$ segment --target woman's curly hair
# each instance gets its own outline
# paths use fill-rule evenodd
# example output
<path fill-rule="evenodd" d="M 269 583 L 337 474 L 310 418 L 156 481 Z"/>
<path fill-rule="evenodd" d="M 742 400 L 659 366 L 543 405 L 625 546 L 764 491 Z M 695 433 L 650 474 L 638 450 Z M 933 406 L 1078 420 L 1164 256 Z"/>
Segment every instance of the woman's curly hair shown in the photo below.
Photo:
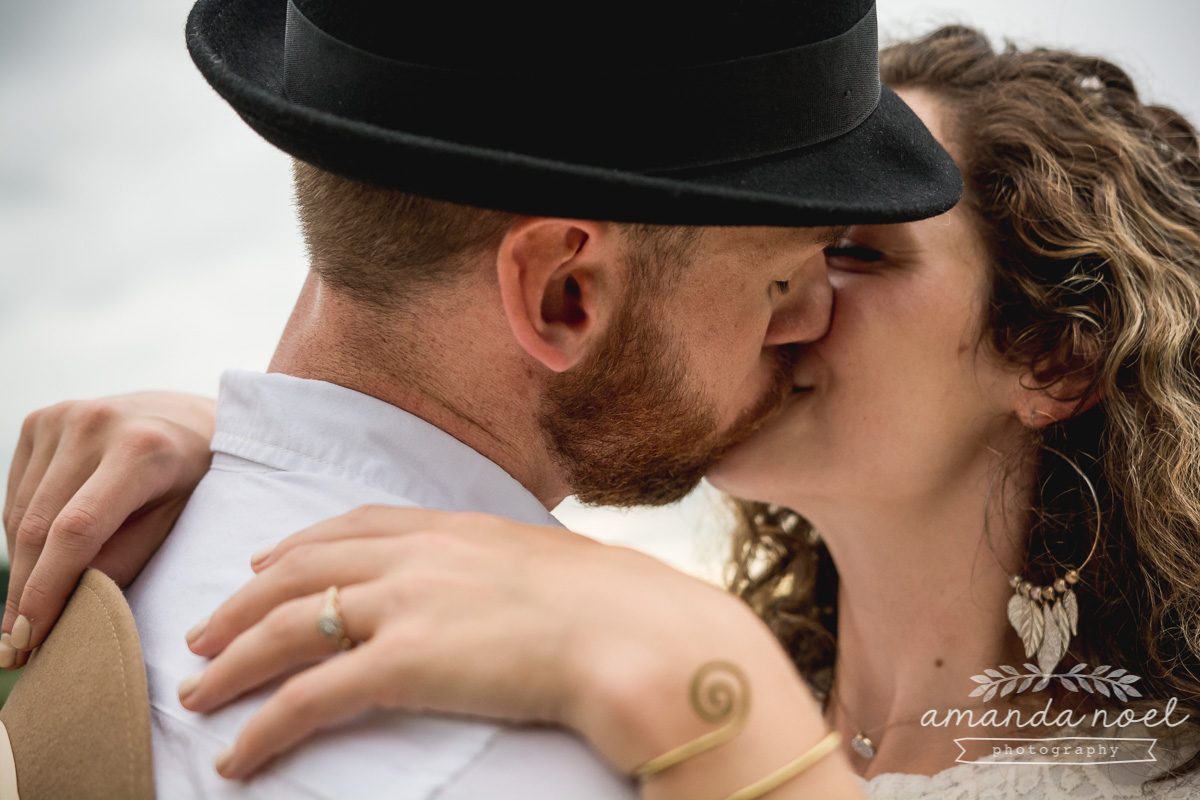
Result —
<path fill-rule="evenodd" d="M 1079 630 L 1067 658 L 1092 665 L 1115 664 L 1141 676 L 1145 705 L 1177 696 L 1181 713 L 1200 713 L 1200 145 L 1190 123 L 1168 108 L 1143 103 L 1126 72 L 1106 60 L 1046 49 L 995 51 L 983 34 L 965 27 L 946 27 L 918 40 L 891 46 L 881 52 L 882 79 L 893 88 L 922 89 L 941 101 L 964 176 L 966 203 L 994 260 L 982 341 L 1010 362 L 1028 368 L 1040 386 L 1061 398 L 1067 386 L 1087 386 L 1071 395 L 1081 413 L 1046 428 L 1035 444 L 1042 448 L 1023 575 L 1035 585 L 1049 583 L 1086 557 L 1097 523 L 1095 504 L 1071 464 L 1051 452 L 1065 455 L 1087 474 L 1100 498 L 1100 542 L 1076 589 L 1081 610 Z M 826 693 L 832 679 L 837 629 L 837 571 L 809 522 L 787 509 L 738 501 L 742 518 L 727 584 L 763 617 L 816 691 Z M 1200 767 L 1198 756 L 1161 778 Z"/>

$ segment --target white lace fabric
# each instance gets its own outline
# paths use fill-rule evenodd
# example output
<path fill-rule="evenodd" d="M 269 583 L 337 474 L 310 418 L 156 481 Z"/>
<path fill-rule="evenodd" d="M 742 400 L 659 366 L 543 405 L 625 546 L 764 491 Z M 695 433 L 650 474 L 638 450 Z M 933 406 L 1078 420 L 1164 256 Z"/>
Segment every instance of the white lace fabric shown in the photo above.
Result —
<path fill-rule="evenodd" d="M 879 774 L 868 781 L 858 777 L 859 786 L 871 800 L 913 800 L 927 798 L 942 800 L 1109 800 L 1113 798 L 1151 798 L 1155 800 L 1194 800 L 1200 797 L 1200 774 L 1191 773 L 1181 781 L 1172 779 L 1143 787 L 1144 782 L 1193 755 L 1199 743 L 1192 735 L 1186 739 L 1155 728 L 1131 727 L 1110 734 L 1114 736 L 1158 739 L 1152 752 L 1158 761 L 1121 764 L 966 763 L 956 765 L 931 776 L 896 773 Z"/>

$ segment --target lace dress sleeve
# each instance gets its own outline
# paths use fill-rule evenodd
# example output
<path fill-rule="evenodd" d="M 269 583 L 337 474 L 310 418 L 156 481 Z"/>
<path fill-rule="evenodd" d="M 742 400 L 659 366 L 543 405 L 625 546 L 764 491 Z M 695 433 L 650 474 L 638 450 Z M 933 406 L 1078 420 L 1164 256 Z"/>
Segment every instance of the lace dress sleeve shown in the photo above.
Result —
<path fill-rule="evenodd" d="M 939 800 L 1108 800 L 1116 798 L 1152 798 L 1158 800 L 1193 800 L 1200 796 L 1200 783 L 1194 775 L 1179 781 L 1150 784 L 1143 793 L 1142 782 L 1151 775 L 1131 775 L 1129 780 L 1113 774 L 1108 765 L 1012 765 L 964 764 L 943 771 L 933 776 L 925 776 L 890 773 L 877 776 L 869 781 L 859 779 L 861 788 L 870 800 L 914 800 L 918 798 L 935 798 Z"/>
<path fill-rule="evenodd" d="M 1005 763 L 973 763 L 959 764 L 931 776 L 890 773 L 878 775 L 869 780 L 859 779 L 859 786 L 871 800 L 915 800 L 919 798 L 936 798 L 940 800 L 1108 800 L 1116 798 L 1150 798 L 1154 800 L 1193 800 L 1200 797 L 1200 772 L 1192 772 L 1182 778 L 1146 784 L 1148 780 L 1192 756 L 1200 745 L 1194 738 L 1185 742 L 1163 737 L 1161 732 L 1122 732 L 1121 736 L 1146 736 L 1157 740 L 1152 751 L 1156 762 L 1083 764 Z"/>

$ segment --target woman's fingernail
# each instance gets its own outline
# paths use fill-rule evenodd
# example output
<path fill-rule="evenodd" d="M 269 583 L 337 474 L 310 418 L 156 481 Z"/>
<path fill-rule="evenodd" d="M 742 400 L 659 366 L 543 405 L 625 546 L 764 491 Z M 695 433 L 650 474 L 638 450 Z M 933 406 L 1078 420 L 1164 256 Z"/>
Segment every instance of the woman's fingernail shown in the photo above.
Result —
<path fill-rule="evenodd" d="M 178 695 L 181 702 L 185 700 L 196 689 L 202 678 L 204 673 L 201 671 L 186 678 L 178 685 Z"/>
<path fill-rule="evenodd" d="M 232 746 L 219 753 L 215 759 L 214 764 L 215 769 L 219 772 L 223 772 L 231 761 L 234 753 L 234 749 Z"/>
<path fill-rule="evenodd" d="M 265 560 L 272 553 L 275 548 L 273 545 L 269 547 L 265 547 L 257 551 L 251 556 L 250 564 L 253 568 Z"/>
<path fill-rule="evenodd" d="M 17 650 L 11 646 L 10 639 L 10 634 L 0 634 L 0 669 L 11 669 L 14 665 L 17 658 Z"/>
<path fill-rule="evenodd" d="M 204 632 L 211 617 L 206 617 L 191 628 L 186 635 L 186 642 L 190 645 L 194 643 Z"/>
<path fill-rule="evenodd" d="M 19 615 L 15 622 L 10 635 L 10 646 L 18 650 L 26 650 L 29 646 L 31 635 L 31 625 L 28 619 L 23 615 Z"/>

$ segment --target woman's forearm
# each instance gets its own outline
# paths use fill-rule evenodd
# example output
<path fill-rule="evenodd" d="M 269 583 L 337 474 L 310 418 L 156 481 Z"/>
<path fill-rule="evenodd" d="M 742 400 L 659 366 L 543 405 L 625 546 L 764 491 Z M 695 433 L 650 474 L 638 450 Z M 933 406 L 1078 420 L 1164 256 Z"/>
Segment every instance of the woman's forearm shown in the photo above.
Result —
<path fill-rule="evenodd" d="M 181 685 L 181 703 L 192 712 L 207 713 L 341 645 L 322 638 L 313 625 L 330 586 L 338 586 L 346 637 L 364 645 L 289 677 L 249 721 L 218 770 L 227 778 L 245 778 L 316 730 L 355 709 L 376 707 L 482 715 L 517 722 L 550 722 L 573 728 L 615 769 L 630 776 L 644 763 L 724 726 L 741 714 L 705 718 L 696 709 L 745 708 L 745 719 L 727 740 L 644 779 L 642 791 L 651 800 L 722 800 L 793 762 L 826 735 L 819 707 L 766 626 L 737 598 L 628 548 L 604 545 L 561 529 L 527 525 L 487 515 L 377 506 L 360 508 L 290 536 L 252 566 L 258 576 L 227 601 L 188 640 L 193 653 L 213 659 L 205 671 Z M 839 754 L 832 752 L 764 797 L 857 797 L 852 776 Z M 691 682 L 701 667 L 715 663 L 723 668 L 710 671 L 693 702 Z M 303 723 L 291 703 L 298 696 L 306 699 Z"/>

